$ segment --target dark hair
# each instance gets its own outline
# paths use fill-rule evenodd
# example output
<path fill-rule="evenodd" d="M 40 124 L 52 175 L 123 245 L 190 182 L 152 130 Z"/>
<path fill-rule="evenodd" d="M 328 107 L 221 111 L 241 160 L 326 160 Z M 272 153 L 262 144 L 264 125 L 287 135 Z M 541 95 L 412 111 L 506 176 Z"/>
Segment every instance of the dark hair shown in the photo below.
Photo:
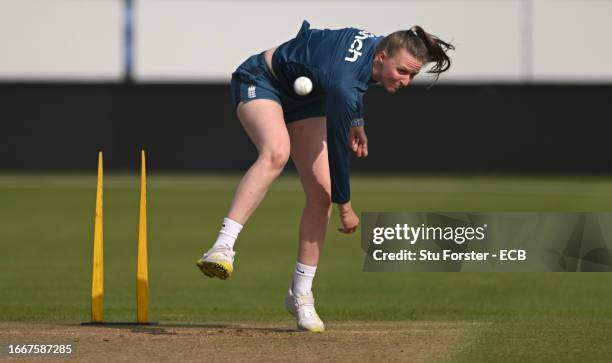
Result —
<path fill-rule="evenodd" d="M 428 73 L 432 73 L 436 75 L 436 80 L 440 74 L 448 70 L 451 65 L 451 59 L 445 52 L 456 49 L 453 45 L 442 40 L 436 36 L 426 32 L 419 26 L 414 26 L 408 30 L 397 31 L 385 37 L 376 47 L 376 53 L 384 51 L 391 57 L 399 49 L 405 49 L 413 56 L 425 64 L 430 63 L 435 63 Z"/>

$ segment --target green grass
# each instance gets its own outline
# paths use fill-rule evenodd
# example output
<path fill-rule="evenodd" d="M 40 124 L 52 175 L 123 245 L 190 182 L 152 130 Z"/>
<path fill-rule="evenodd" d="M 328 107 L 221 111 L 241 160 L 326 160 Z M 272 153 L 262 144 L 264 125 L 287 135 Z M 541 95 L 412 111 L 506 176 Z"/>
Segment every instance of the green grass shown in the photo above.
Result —
<path fill-rule="evenodd" d="M 335 231 L 339 224 L 334 212 L 314 287 L 320 314 L 328 320 L 466 320 L 492 323 L 472 338 L 457 360 L 512 358 L 518 360 L 550 360 L 604 360 L 612 355 L 612 326 L 612 273 L 363 273 L 359 234 L 345 236 Z M 281 305 L 295 261 L 297 229 L 303 201 L 299 181 L 290 174 L 276 181 L 264 202 L 244 230 L 238 243 L 235 274 L 228 282 L 204 278 L 194 265 L 196 259 L 211 245 L 240 176 L 236 175 L 150 175 L 149 180 L 149 248 L 150 304 L 152 318 L 161 321 L 278 321 L 288 319 Z M 95 174 L 0 174 L 0 266 L 0 320 L 15 321 L 78 322 L 89 320 Z M 361 211 L 612 211 L 612 177 L 551 176 L 355 175 L 352 179 L 354 208 Z M 105 177 L 105 320 L 134 320 L 135 311 L 135 285 L 138 202 L 138 176 L 113 173 Z"/>
<path fill-rule="evenodd" d="M 596 319 L 565 317 L 556 318 L 508 319 L 495 322 L 470 339 L 469 343 L 461 353 L 454 357 L 452 361 L 465 362 L 494 362 L 498 361 L 511 362 L 532 362 L 536 361 L 555 362 L 609 362 L 612 355 L 612 349 L 610 345 L 612 326 L 612 319 L 602 320 Z"/>

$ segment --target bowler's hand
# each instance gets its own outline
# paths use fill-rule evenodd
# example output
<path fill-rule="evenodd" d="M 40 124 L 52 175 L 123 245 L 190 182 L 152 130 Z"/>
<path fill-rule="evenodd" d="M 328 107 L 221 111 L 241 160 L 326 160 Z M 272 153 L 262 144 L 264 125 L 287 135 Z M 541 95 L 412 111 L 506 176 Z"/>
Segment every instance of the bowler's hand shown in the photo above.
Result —
<path fill-rule="evenodd" d="M 366 134 L 363 126 L 356 127 L 350 127 L 348 142 L 351 149 L 356 155 L 359 158 L 368 156 L 368 143 Z"/>
<path fill-rule="evenodd" d="M 350 201 L 346 203 L 338 205 L 340 219 L 342 224 L 343 228 L 339 228 L 338 231 L 342 233 L 349 234 L 355 232 L 360 222 L 359 218 L 356 214 L 352 208 L 351 202 Z"/>

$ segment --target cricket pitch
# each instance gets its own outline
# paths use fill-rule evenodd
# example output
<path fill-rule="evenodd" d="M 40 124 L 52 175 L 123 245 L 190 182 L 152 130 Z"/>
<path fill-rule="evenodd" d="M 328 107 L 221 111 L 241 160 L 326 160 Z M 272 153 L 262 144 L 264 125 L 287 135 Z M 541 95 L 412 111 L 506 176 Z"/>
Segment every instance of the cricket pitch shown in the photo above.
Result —
<path fill-rule="evenodd" d="M 469 322 L 427 321 L 365 322 L 354 321 L 350 322 L 328 322 L 326 332 L 317 334 L 296 331 L 292 323 L 255 323 L 251 322 L 224 324 L 161 323 L 155 326 L 85 326 L 65 324 L 54 325 L 46 324 L 7 322 L 0 323 L 0 340 L 6 348 L 6 344 L 44 343 L 74 344 L 73 354 L 68 356 L 41 356 L 40 360 L 119 361 L 160 361 L 164 360 L 185 361 L 323 361 L 406 361 L 421 362 L 446 361 L 459 352 L 464 343 L 485 324 Z M 38 359 L 30 355 L 27 359 Z M 2 358 L 8 358 L 4 351 Z"/>

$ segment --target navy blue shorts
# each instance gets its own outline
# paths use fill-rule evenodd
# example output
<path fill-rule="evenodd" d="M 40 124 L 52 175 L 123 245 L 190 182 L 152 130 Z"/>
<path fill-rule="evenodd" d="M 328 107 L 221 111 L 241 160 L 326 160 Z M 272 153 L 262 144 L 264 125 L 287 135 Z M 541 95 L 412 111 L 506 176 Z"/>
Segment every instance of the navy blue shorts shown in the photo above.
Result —
<path fill-rule="evenodd" d="M 322 117 L 326 116 L 326 104 L 324 96 L 312 97 L 300 97 L 291 90 L 285 90 L 272 74 L 265 63 L 264 53 L 260 53 L 252 56 L 242 63 L 232 75 L 231 84 L 231 89 L 234 106 L 236 109 L 240 102 L 248 102 L 257 99 L 267 99 L 275 101 L 280 104 L 283 109 L 285 122 L 288 123 L 312 117 Z"/>

